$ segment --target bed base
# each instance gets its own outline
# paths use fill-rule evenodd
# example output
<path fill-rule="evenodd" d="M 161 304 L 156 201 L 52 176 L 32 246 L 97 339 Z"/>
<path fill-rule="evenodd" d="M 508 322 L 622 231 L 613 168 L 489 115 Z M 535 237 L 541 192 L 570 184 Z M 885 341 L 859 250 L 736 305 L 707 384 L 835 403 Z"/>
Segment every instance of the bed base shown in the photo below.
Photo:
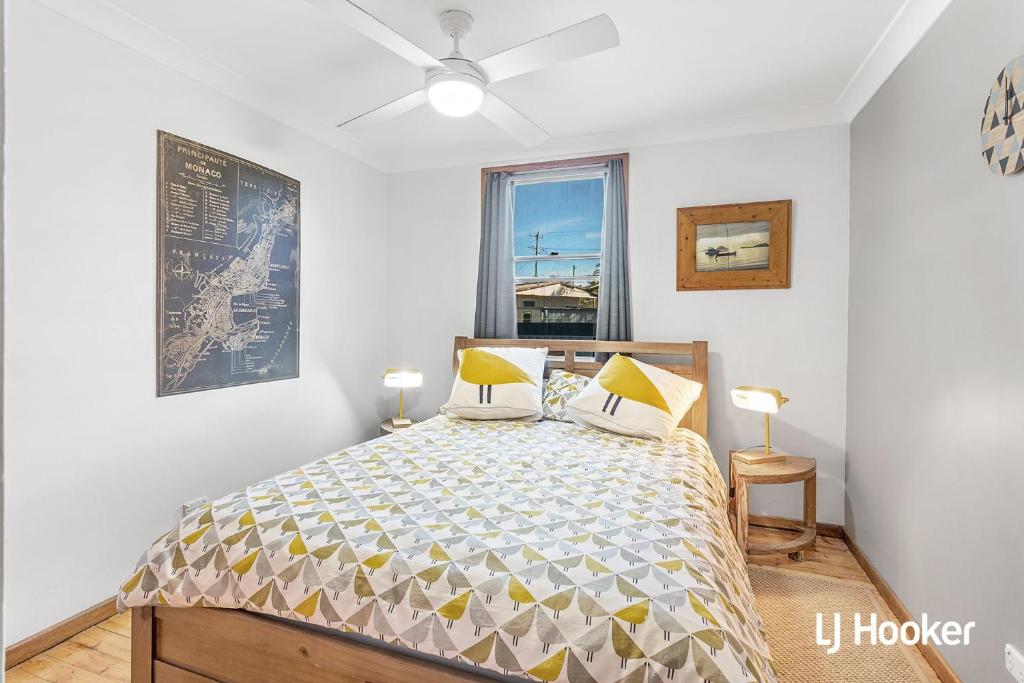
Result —
<path fill-rule="evenodd" d="M 237 609 L 201 608 L 186 609 L 159 606 L 132 608 L 132 683 L 207 683 L 214 681 L 246 683 L 267 682 L 322 683 L 326 681 L 349 683 L 461 683 L 493 681 L 491 678 L 342 638 Z"/>

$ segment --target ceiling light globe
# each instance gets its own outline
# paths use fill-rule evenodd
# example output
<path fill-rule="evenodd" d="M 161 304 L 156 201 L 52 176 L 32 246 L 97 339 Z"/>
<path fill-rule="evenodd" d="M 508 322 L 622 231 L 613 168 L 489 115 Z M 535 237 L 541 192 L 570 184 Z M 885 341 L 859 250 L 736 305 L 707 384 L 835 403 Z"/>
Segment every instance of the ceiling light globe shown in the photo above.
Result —
<path fill-rule="evenodd" d="M 432 106 L 442 114 L 452 117 L 464 117 L 478 110 L 483 100 L 484 94 L 482 83 L 468 75 L 456 73 L 445 73 L 431 79 L 427 87 L 427 95 Z"/>

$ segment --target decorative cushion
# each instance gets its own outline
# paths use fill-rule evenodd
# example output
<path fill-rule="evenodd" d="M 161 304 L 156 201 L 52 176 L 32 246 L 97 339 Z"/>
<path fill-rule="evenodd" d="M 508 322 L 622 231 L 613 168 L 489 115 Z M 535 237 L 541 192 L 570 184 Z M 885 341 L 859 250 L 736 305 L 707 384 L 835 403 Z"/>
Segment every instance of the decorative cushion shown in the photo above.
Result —
<path fill-rule="evenodd" d="M 575 422 L 630 436 L 665 440 L 670 436 L 691 406 L 700 397 L 702 385 L 659 368 L 616 353 L 585 388 L 566 404 L 566 411 Z"/>
<path fill-rule="evenodd" d="M 542 415 L 542 387 L 547 348 L 536 349 L 508 347 L 479 347 L 463 349 L 458 352 L 459 368 L 449 400 L 444 407 L 447 415 L 471 419 L 504 419 L 529 418 L 540 419 Z"/>
<path fill-rule="evenodd" d="M 590 381 L 589 377 L 560 370 L 552 370 L 545 385 L 543 400 L 543 415 L 545 419 L 574 422 L 565 410 L 566 403 L 577 395 Z"/>

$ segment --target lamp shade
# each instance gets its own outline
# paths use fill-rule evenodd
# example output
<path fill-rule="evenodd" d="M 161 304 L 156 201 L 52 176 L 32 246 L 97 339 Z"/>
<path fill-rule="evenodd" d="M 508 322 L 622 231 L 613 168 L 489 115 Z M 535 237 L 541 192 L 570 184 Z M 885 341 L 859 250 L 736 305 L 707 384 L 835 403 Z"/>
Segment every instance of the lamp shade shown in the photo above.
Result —
<path fill-rule="evenodd" d="M 734 405 L 739 408 L 765 413 L 776 414 L 781 406 L 789 400 L 778 389 L 752 386 L 740 386 L 731 390 L 731 395 Z"/>
<path fill-rule="evenodd" d="M 383 377 L 385 386 L 391 388 L 407 388 L 418 387 L 422 385 L 423 376 L 419 370 L 413 369 L 396 369 L 392 368 L 385 371 Z"/>
<path fill-rule="evenodd" d="M 427 94 L 430 102 L 435 109 L 446 116 L 455 117 L 464 117 L 478 110 L 484 98 L 483 85 L 480 80 L 468 74 L 444 71 L 428 79 Z"/>

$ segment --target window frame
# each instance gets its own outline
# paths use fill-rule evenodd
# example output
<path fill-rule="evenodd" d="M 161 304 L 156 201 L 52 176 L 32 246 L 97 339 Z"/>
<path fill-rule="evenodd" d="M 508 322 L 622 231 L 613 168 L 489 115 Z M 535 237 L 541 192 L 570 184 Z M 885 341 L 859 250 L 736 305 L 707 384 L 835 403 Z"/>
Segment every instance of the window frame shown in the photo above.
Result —
<path fill-rule="evenodd" d="M 623 163 L 627 205 L 629 192 L 629 153 L 624 153 L 603 155 L 481 168 L 481 207 L 482 205 L 488 176 L 493 173 L 507 172 L 513 175 L 510 188 L 514 195 L 514 185 L 535 182 L 554 182 L 565 180 L 591 178 L 607 174 L 607 166 L 611 160 L 620 159 Z M 513 257 L 515 262 L 529 262 L 549 260 L 578 260 L 600 258 L 599 254 L 539 256 Z M 599 280 L 600 276 L 591 275 L 561 278 L 560 280 L 577 282 Z M 515 277 L 515 284 L 551 281 L 551 277 L 537 278 L 527 277 L 523 278 Z"/>
<path fill-rule="evenodd" d="M 601 179 L 604 184 L 607 179 L 607 164 L 564 169 L 533 171 L 514 174 L 510 180 L 513 208 L 515 204 L 516 187 L 524 185 Z M 538 254 L 522 256 L 513 256 L 513 266 L 522 263 L 534 263 L 548 261 L 581 261 L 596 260 L 600 265 L 601 251 L 600 246 L 597 252 L 576 254 Z M 550 276 L 514 276 L 514 285 L 549 282 L 554 278 Z M 574 283 L 600 281 L 600 274 L 558 277 L 558 281 Z M 602 239 L 604 226 L 602 217 Z"/>
<path fill-rule="evenodd" d="M 550 182 L 597 177 L 601 175 L 607 178 L 607 170 L 610 160 L 621 160 L 623 164 L 623 172 L 625 184 L 625 199 L 628 207 L 629 195 L 629 153 L 612 154 L 488 167 L 481 168 L 481 209 L 484 199 L 489 175 L 493 173 L 509 173 L 513 176 L 509 188 L 514 202 L 514 187 L 515 183 L 538 182 Z M 522 257 L 513 256 L 514 262 L 529 261 L 594 259 L 594 254 L 565 256 L 538 255 Z M 550 281 L 552 277 L 514 277 L 515 285 Z M 561 277 L 559 281 L 600 281 L 600 275 Z M 600 252 L 595 256 L 600 263 Z M 604 225 L 602 223 L 602 246 Z"/>
<path fill-rule="evenodd" d="M 581 166 L 593 166 L 606 165 L 612 160 L 618 159 L 623 161 L 626 184 L 627 200 L 628 198 L 628 176 L 629 154 L 625 153 L 612 154 L 557 160 L 487 167 L 481 169 L 481 198 L 483 198 L 486 187 L 487 176 L 492 173 L 507 172 L 512 174 L 544 170 L 569 169 Z"/>

